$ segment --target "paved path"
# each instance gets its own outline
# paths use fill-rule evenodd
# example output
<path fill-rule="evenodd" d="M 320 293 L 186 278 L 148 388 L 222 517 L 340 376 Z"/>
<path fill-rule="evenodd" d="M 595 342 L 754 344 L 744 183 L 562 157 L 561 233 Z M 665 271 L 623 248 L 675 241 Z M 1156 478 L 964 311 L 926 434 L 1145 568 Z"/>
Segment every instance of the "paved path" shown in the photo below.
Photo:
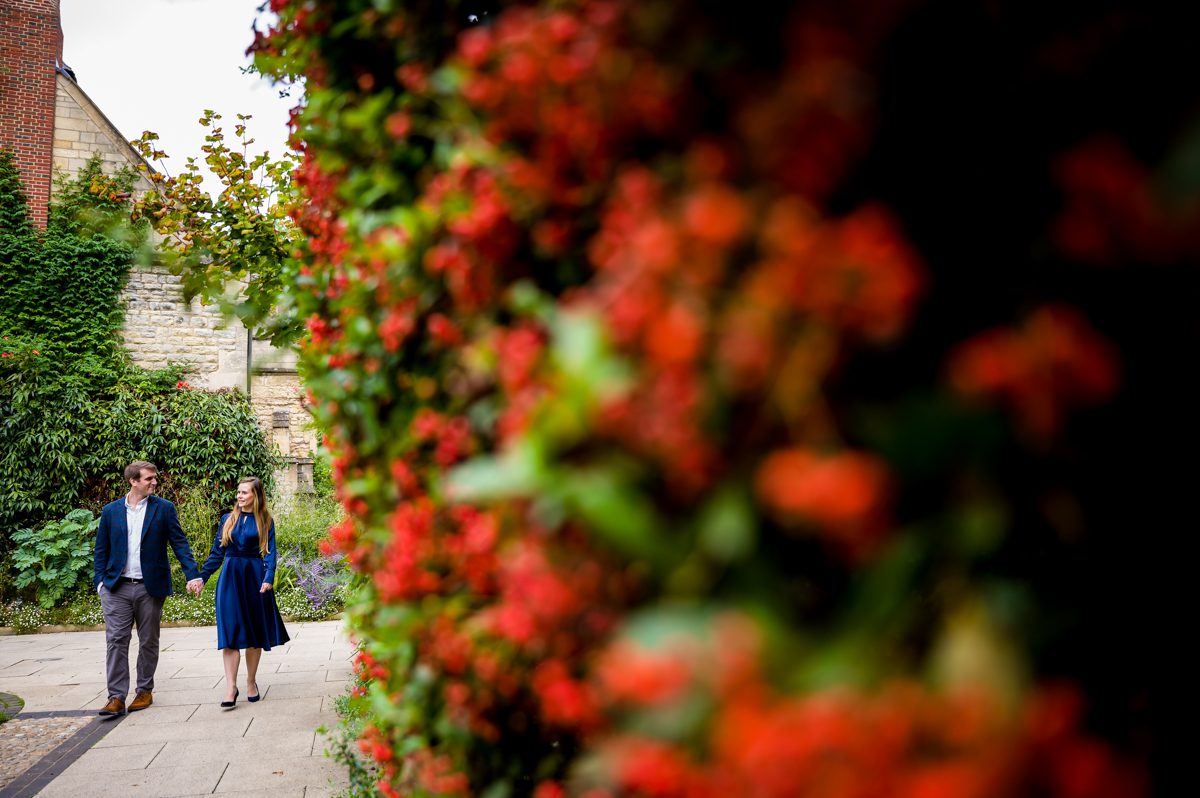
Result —
<path fill-rule="evenodd" d="M 265 700 L 253 704 L 246 702 L 244 661 L 238 677 L 241 696 L 234 710 L 220 710 L 224 680 L 215 627 L 163 628 L 153 707 L 110 723 L 108 732 L 37 794 L 46 798 L 96 796 L 197 796 L 210 794 L 302 798 L 333 796 L 346 785 L 346 772 L 324 753 L 327 739 L 315 731 L 318 726 L 336 727 L 333 699 L 347 690 L 353 651 L 339 621 L 288 624 L 291 643 L 263 654 L 257 679 Z M 106 701 L 103 631 L 88 631 L 0 637 L 0 690 L 20 695 L 27 704 L 22 714 L 75 710 L 98 710 Z M 136 660 L 136 632 L 131 645 L 131 671 Z"/>

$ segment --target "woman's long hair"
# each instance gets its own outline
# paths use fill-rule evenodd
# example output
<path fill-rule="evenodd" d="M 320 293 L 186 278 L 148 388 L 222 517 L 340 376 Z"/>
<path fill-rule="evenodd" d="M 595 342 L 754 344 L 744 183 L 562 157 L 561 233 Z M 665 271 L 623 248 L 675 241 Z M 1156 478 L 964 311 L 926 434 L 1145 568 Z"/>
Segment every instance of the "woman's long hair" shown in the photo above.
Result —
<path fill-rule="evenodd" d="M 260 553 L 265 557 L 268 551 L 269 532 L 272 521 L 272 516 L 266 504 L 265 492 L 261 480 L 253 475 L 239 480 L 238 486 L 245 484 L 251 485 L 254 501 L 252 511 L 256 521 Z M 222 529 L 220 546 L 228 546 L 232 538 L 232 533 L 239 521 L 242 511 L 236 502 Z"/>

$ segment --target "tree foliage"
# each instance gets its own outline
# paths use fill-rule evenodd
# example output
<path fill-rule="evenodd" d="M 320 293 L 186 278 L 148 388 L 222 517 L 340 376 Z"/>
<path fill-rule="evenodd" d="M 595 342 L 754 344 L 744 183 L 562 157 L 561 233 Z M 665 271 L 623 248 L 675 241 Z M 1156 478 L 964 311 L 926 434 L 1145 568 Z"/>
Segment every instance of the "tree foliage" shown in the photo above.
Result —
<path fill-rule="evenodd" d="M 249 154 L 254 141 L 247 133 L 248 115 L 237 114 L 233 143 L 229 142 L 217 112 L 205 110 L 198 123 L 209 130 L 202 148 L 204 163 L 221 184 L 215 196 L 206 189 L 197 159 L 189 156 L 181 173 L 172 177 L 165 169 L 166 153 L 155 146 L 159 135 L 148 131 L 132 143 L 144 158 L 158 163 L 162 171 L 144 170 L 157 189 L 141 196 L 133 206 L 133 220 L 146 220 L 162 238 L 161 251 L 170 270 L 182 278 L 186 300 L 199 295 L 204 301 L 218 303 L 225 313 L 269 334 L 275 344 L 289 342 L 298 334 L 299 326 L 292 313 L 290 291 L 296 277 L 294 256 L 297 234 L 287 212 L 295 197 L 290 175 L 296 164 L 290 152 L 274 160 L 269 153 Z"/>

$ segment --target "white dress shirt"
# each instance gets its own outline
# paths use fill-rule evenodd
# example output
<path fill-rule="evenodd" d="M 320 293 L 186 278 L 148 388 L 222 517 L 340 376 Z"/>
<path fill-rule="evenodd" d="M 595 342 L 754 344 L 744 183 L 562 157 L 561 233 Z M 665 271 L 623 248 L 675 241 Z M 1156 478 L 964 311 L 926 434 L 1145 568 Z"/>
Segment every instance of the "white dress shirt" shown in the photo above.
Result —
<path fill-rule="evenodd" d="M 127 496 L 125 506 L 128 531 L 128 557 L 122 575 L 134 579 L 143 579 L 140 558 L 140 552 L 143 526 L 149 497 L 147 496 L 135 506 L 129 505 Z"/>

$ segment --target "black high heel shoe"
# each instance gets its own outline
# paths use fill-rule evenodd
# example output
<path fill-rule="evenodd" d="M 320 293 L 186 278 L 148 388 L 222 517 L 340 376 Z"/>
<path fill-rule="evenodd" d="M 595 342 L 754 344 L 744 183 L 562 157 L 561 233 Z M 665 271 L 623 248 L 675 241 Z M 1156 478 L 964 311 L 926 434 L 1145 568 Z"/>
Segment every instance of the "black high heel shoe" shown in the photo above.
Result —
<path fill-rule="evenodd" d="M 229 709 L 235 707 L 239 693 L 238 689 L 235 685 L 235 693 L 234 697 L 232 701 L 220 701 L 220 707 L 225 709 Z"/>
<path fill-rule="evenodd" d="M 248 693 L 247 700 L 248 702 L 253 703 L 259 701 L 262 697 L 261 688 L 259 692 L 254 695 L 249 695 Z"/>

